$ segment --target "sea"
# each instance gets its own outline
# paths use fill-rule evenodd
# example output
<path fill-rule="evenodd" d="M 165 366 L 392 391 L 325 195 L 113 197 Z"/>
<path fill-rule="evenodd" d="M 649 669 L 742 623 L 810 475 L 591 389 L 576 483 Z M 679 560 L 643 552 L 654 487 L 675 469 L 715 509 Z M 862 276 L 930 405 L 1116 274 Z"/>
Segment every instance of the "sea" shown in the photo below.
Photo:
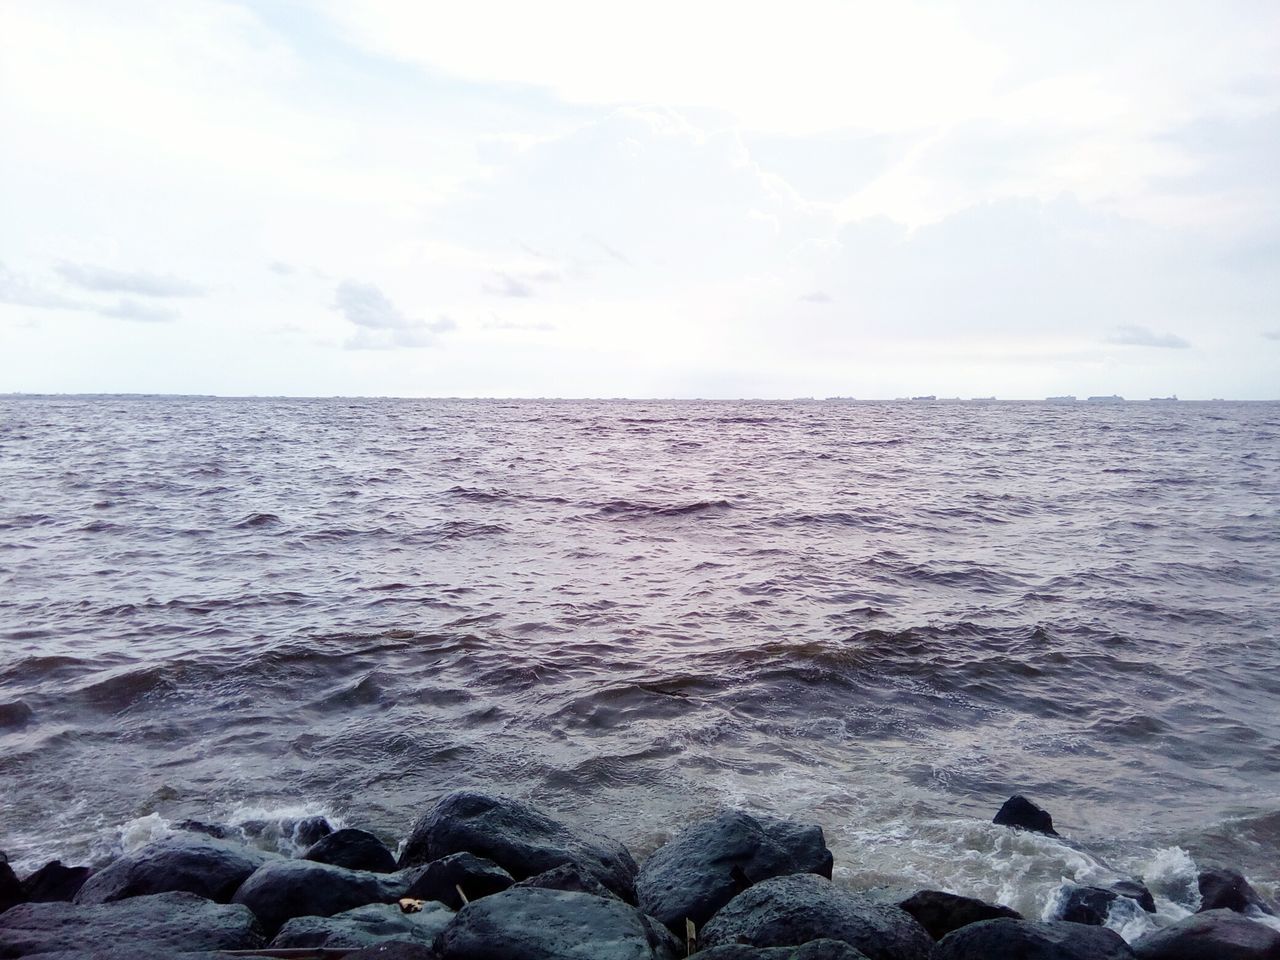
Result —
<path fill-rule="evenodd" d="M 441 794 L 468 787 L 524 798 L 576 826 L 617 836 L 641 858 L 688 823 L 732 806 L 821 824 L 836 858 L 836 882 L 888 892 L 932 887 L 1002 901 L 1033 917 L 1054 915 L 1064 885 L 1141 875 L 1156 894 L 1160 913 L 1116 922 L 1127 937 L 1195 909 L 1197 867 L 1231 865 L 1274 896 L 1280 865 L 1280 403 L 1143 403 L 286 399 L 120 396 L 0 397 L 0 845 L 21 873 L 53 858 L 94 864 L 171 830 L 184 817 L 242 826 L 259 842 L 288 847 L 291 822 L 310 813 L 374 831 L 394 845 Z M 1061 838 L 1016 832 L 989 822 L 1010 794 L 1021 792 L 1050 810 Z"/>

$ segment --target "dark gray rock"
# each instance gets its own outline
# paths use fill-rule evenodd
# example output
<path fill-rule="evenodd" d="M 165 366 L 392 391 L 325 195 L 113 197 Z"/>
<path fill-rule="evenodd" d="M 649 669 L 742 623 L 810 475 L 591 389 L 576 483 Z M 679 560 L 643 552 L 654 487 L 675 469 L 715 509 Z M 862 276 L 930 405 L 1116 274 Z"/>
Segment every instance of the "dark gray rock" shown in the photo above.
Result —
<path fill-rule="evenodd" d="M 577 892 L 618 899 L 617 894 L 605 887 L 590 873 L 577 864 L 565 864 L 513 884 L 516 888 L 532 887 L 573 892 Z"/>
<path fill-rule="evenodd" d="M 458 892 L 459 887 L 470 902 L 511 887 L 515 881 L 509 873 L 491 861 L 477 857 L 469 853 L 457 853 L 432 862 L 419 870 L 404 895 L 413 899 L 439 901 L 454 910 L 461 909 L 464 903 Z"/>
<path fill-rule="evenodd" d="M 799 873 L 815 873 L 830 878 L 833 860 L 819 826 L 794 824 L 774 818 L 754 816 L 742 811 L 730 811 L 708 820 L 691 825 L 649 857 L 642 867 L 636 881 L 637 902 L 641 909 L 664 923 L 679 935 L 687 918 L 700 927 L 722 907 L 751 884 L 773 877 Z"/>
<path fill-rule="evenodd" d="M 438 956 L 433 949 L 412 943 L 398 942 L 393 941 L 375 945 L 348 954 L 343 960 L 438 960 Z"/>
<path fill-rule="evenodd" d="M 1060 891 L 1058 919 L 1069 922 L 1097 926 L 1104 926 L 1110 916 L 1125 920 L 1135 919 L 1143 910 L 1137 898 L 1123 895 L 1112 888 L 1094 886 L 1067 884 Z"/>
<path fill-rule="evenodd" d="M 721 909 L 700 932 L 700 943 L 705 947 L 739 943 L 762 947 L 797 946 L 816 939 L 836 939 L 852 945 L 873 960 L 926 960 L 934 943 L 925 928 L 906 911 L 863 894 L 837 887 L 825 878 L 812 874 L 798 874 L 765 880 L 742 892 Z"/>
<path fill-rule="evenodd" d="M 940 940 L 953 931 L 969 924 L 985 920 L 1001 918 L 1022 919 L 1021 914 L 1006 906 L 988 903 L 982 900 L 934 890 L 922 890 L 897 904 L 920 922 L 934 940 Z"/>
<path fill-rule="evenodd" d="M 1121 896 L 1127 897 L 1137 902 L 1143 911 L 1150 913 L 1156 913 L 1156 907 L 1154 898 L 1151 892 L 1140 879 L 1125 879 L 1112 884 L 1110 889 Z"/>
<path fill-rule="evenodd" d="M 351 828 L 344 828 L 325 836 L 309 847 L 303 855 L 305 859 L 355 870 L 383 873 L 390 873 L 396 870 L 396 860 L 390 850 L 374 835 L 365 831 Z"/>
<path fill-rule="evenodd" d="M 993 823 L 1054 836 L 1058 835 L 1054 829 L 1051 815 L 1045 810 L 1022 795 L 1014 795 L 1004 803 L 993 819 Z"/>
<path fill-rule="evenodd" d="M 1133 950 L 1138 960 L 1280 960 L 1280 932 L 1270 927 L 1227 909 L 1217 909 L 1193 915 L 1171 925 L 1147 934 L 1134 943 Z"/>
<path fill-rule="evenodd" d="M 55 860 L 43 866 L 22 881 L 22 894 L 25 901 L 34 903 L 71 901 L 93 872 L 90 867 L 66 867 L 59 861 Z"/>
<path fill-rule="evenodd" d="M 624 845 L 604 836 L 587 836 L 574 831 L 528 804 L 510 799 L 466 791 L 449 794 L 415 825 L 401 858 L 400 867 L 414 866 L 464 851 L 492 860 L 519 881 L 564 864 L 577 864 L 595 876 L 604 885 L 629 902 L 634 902 L 634 882 L 638 867 Z"/>
<path fill-rule="evenodd" d="M 285 923 L 270 944 L 272 949 L 314 947 L 362 947 L 390 940 L 413 942 L 430 947 L 436 937 L 453 918 L 454 912 L 439 904 L 429 904 L 417 913 L 404 913 L 396 904 L 370 904 L 327 917 L 307 916 L 295 918 Z"/>
<path fill-rule="evenodd" d="M 587 894 L 542 889 L 513 887 L 465 906 L 436 940 L 435 949 L 446 960 L 637 960 L 675 960 L 685 954 L 681 946 L 665 927 L 618 899 L 597 897 Z"/>
<path fill-rule="evenodd" d="M 841 941 L 820 939 L 795 947 L 762 948 L 743 945 L 726 945 L 699 952 L 695 955 L 700 960 L 867 960 L 866 955 L 850 945 Z"/>
<path fill-rule="evenodd" d="M 0 854 L 0 913 L 16 904 L 25 901 L 20 881 L 15 874 L 3 854 Z"/>
<path fill-rule="evenodd" d="M 186 891 L 220 903 L 228 902 L 243 882 L 267 860 L 267 855 L 258 850 L 218 840 L 193 835 L 165 838 L 121 857 L 89 878 L 74 897 L 76 903 L 93 904 L 167 892 Z"/>
<path fill-rule="evenodd" d="M 1002 918 L 971 924 L 954 931 L 937 944 L 930 960 L 995 960 L 1001 958 L 1024 960 L 1133 960 L 1133 952 L 1122 938 L 1111 929 L 1061 921 L 1035 922 Z"/>
<path fill-rule="evenodd" d="M 346 869 L 312 861 L 280 859 L 268 861 L 250 876 L 235 893 L 231 902 L 248 906 L 258 918 L 268 936 L 274 936 L 287 920 L 302 916 L 328 916 L 372 903 L 390 903 L 399 899 L 402 890 L 396 880 L 385 875 Z"/>
<path fill-rule="evenodd" d="M 171 823 L 171 829 L 178 831 L 200 834 L 218 839 L 225 839 L 240 834 L 236 829 L 225 825 L 205 822 L 196 820 L 187 819 Z"/>
<path fill-rule="evenodd" d="M 1201 896 L 1200 912 L 1219 909 L 1226 909 L 1245 914 L 1256 912 L 1275 916 L 1275 908 L 1260 896 L 1244 877 L 1238 871 L 1215 868 L 1199 872 L 1198 885 Z"/>
<path fill-rule="evenodd" d="M 253 914 L 246 907 L 218 904 L 189 893 L 167 893 L 92 906 L 58 902 L 20 904 L 0 915 L 0 957 L 10 958 L 57 951 L 100 951 L 117 948 L 142 949 L 169 950 L 171 955 L 183 951 L 257 949 L 264 942 Z"/>

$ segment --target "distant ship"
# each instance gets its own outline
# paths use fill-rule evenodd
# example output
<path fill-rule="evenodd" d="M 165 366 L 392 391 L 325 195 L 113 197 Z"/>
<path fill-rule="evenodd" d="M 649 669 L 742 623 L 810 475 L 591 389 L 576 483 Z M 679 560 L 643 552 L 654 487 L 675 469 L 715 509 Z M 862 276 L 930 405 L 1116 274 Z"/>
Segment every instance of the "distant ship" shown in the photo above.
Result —
<path fill-rule="evenodd" d="M 932 401 L 937 399 L 936 395 L 927 395 L 923 396 L 915 396 L 911 397 L 911 400 L 918 401 Z"/>
<path fill-rule="evenodd" d="M 1046 398 L 1046 402 L 1074 402 L 1077 398 L 1073 395 L 1062 395 L 1060 396 L 1051 396 Z"/>
<path fill-rule="evenodd" d="M 1124 398 L 1117 395 L 1107 395 L 1105 396 L 1091 396 L 1087 398 L 1087 402 L 1104 403 L 1119 403 L 1124 402 Z"/>
<path fill-rule="evenodd" d="M 1167 397 L 1154 397 L 1150 398 L 1150 402 L 1170 402 L 1177 401 L 1178 398 L 1175 394 Z"/>

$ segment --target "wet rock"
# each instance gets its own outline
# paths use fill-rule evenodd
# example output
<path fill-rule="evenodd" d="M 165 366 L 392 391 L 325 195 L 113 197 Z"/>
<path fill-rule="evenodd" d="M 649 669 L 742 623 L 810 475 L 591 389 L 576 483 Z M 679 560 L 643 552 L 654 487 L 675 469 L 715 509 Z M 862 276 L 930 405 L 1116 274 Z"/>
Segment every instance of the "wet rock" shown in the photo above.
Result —
<path fill-rule="evenodd" d="M 934 949 L 931 960 L 995 960 L 999 958 L 1018 958 L 1022 960 L 1133 960 L 1134 953 L 1117 933 L 1107 928 L 1060 921 L 1035 922 L 1002 918 L 967 925 L 946 936 Z"/>
<path fill-rule="evenodd" d="M 591 874 L 576 864 L 565 864 L 513 884 L 519 888 L 530 887 L 584 893 L 618 899 L 617 894 L 605 887 Z"/>
<path fill-rule="evenodd" d="M 0 852 L 0 912 L 24 900 L 21 884 L 19 880 L 8 863 L 7 858 L 4 854 Z"/>
<path fill-rule="evenodd" d="M 1275 915 L 1275 908 L 1261 897 L 1243 876 L 1235 870 L 1215 868 L 1199 872 L 1198 885 L 1201 896 L 1200 912 L 1219 909 L 1226 909 L 1245 914 L 1256 913 Z"/>
<path fill-rule="evenodd" d="M 89 878 L 74 897 L 76 903 L 95 904 L 167 892 L 186 891 L 220 903 L 228 902 L 243 882 L 268 859 L 266 854 L 248 847 L 193 835 L 168 838 L 153 843 L 121 857 Z"/>
<path fill-rule="evenodd" d="M 1145 935 L 1134 943 L 1133 950 L 1138 960 L 1277 960 L 1280 956 L 1280 931 L 1227 909 L 1215 909 L 1208 912 L 1198 913 L 1173 924 Z"/>
<path fill-rule="evenodd" d="M 582 835 L 524 802 L 462 790 L 448 795 L 415 824 L 401 859 L 401 867 L 414 866 L 464 851 L 494 861 L 519 881 L 564 864 L 577 864 L 628 902 L 634 902 L 634 882 L 638 867 L 623 844 L 606 837 Z"/>
<path fill-rule="evenodd" d="M 687 918 L 700 927 L 724 905 L 752 884 L 773 877 L 801 873 L 814 873 L 830 878 L 833 860 L 820 827 L 795 824 L 769 817 L 759 817 L 740 811 L 730 811 L 691 826 L 653 853 L 642 867 L 636 881 L 637 902 L 642 910 L 663 922 L 679 936 Z"/>
<path fill-rule="evenodd" d="M 170 826 L 172 830 L 200 834 L 212 837 L 216 839 L 226 839 L 236 835 L 240 832 L 226 825 L 203 822 L 196 820 L 187 819 L 174 822 Z"/>
<path fill-rule="evenodd" d="M 283 851 L 288 851 L 292 848 L 305 850 L 335 830 L 325 817 L 316 815 L 301 818 L 291 817 L 282 817 L 270 820 L 264 819 L 246 820 L 239 825 L 238 832 L 244 837 L 253 838 L 259 842 L 272 841 Z"/>
<path fill-rule="evenodd" d="M 355 870 L 383 873 L 396 871 L 396 860 L 390 850 L 373 834 L 358 829 L 344 828 L 323 837 L 308 848 L 303 855 L 305 859 Z"/>
<path fill-rule="evenodd" d="M 1059 836 L 1054 829 L 1051 815 L 1045 810 L 1022 795 L 1014 795 L 1004 803 L 993 819 L 993 823 L 1017 828 L 1053 836 Z"/>
<path fill-rule="evenodd" d="M 66 867 L 60 861 L 56 860 L 45 865 L 22 881 L 22 893 L 24 901 L 35 903 L 44 902 L 60 902 L 71 901 L 93 872 L 90 867 Z"/>
<path fill-rule="evenodd" d="M 405 913 L 395 904 L 370 904 L 328 917 L 306 916 L 295 918 L 284 924 L 270 945 L 272 949 L 314 947 L 362 947 L 389 940 L 413 942 L 428 947 L 453 918 L 454 912 L 439 904 L 428 904 L 419 912 Z"/>
<path fill-rule="evenodd" d="M 1136 898 L 1123 895 L 1114 889 L 1094 886 L 1067 884 L 1060 891 L 1058 918 L 1064 921 L 1102 927 L 1112 915 L 1125 920 L 1135 919 L 1143 910 Z"/>
<path fill-rule="evenodd" d="M 932 890 L 922 890 L 897 904 L 919 922 L 934 940 L 940 940 L 953 931 L 969 924 L 985 920 L 1001 918 L 1022 919 L 1021 914 L 1006 906 L 988 903 L 978 899 Z"/>
<path fill-rule="evenodd" d="M 348 954 L 343 960 L 438 960 L 438 956 L 433 949 L 418 944 L 392 941 L 367 947 Z"/>
<path fill-rule="evenodd" d="M 1143 911 L 1150 913 L 1156 913 L 1156 907 L 1153 895 L 1142 881 L 1135 879 L 1124 879 L 1113 884 L 1110 888 L 1114 892 L 1137 902 Z"/>
<path fill-rule="evenodd" d="M 268 936 L 274 936 L 288 920 L 302 916 L 329 916 L 372 903 L 392 903 L 400 897 L 400 889 L 395 879 L 381 874 L 352 870 L 311 861 L 279 859 L 268 861 L 251 875 L 235 893 L 232 902 L 245 905 L 257 916 Z"/>
<path fill-rule="evenodd" d="M 700 932 L 700 942 L 706 947 L 740 943 L 763 947 L 797 946 L 818 938 L 841 940 L 863 952 L 871 960 L 926 960 L 934 943 L 925 928 L 906 911 L 863 894 L 837 887 L 825 878 L 811 874 L 798 874 L 764 880 L 738 895 L 720 910 Z"/>
<path fill-rule="evenodd" d="M 700 960 L 867 960 L 866 955 L 850 945 L 841 941 L 820 939 L 795 947 L 760 948 L 743 945 L 726 945 L 699 952 L 695 955 Z"/>
<path fill-rule="evenodd" d="M 454 910 L 461 909 L 464 903 L 458 892 L 459 887 L 470 902 L 511 887 L 515 881 L 509 873 L 491 861 L 477 857 L 469 853 L 457 853 L 432 862 L 419 871 L 404 894 L 407 898 L 442 902 Z"/>
<path fill-rule="evenodd" d="M 664 926 L 618 899 L 537 888 L 512 888 L 464 906 L 436 940 L 435 948 L 444 960 L 643 960 L 675 960 L 685 954 L 680 944 Z"/>
<path fill-rule="evenodd" d="M 75 951 L 89 952 L 119 949 L 121 958 L 143 955 L 143 950 L 169 951 L 170 956 L 184 951 L 256 949 L 264 942 L 253 914 L 246 907 L 218 904 L 189 893 L 166 893 L 103 904 L 79 905 L 66 902 L 21 903 L 0 915 L 0 957 L 22 957 L 30 954 Z"/>

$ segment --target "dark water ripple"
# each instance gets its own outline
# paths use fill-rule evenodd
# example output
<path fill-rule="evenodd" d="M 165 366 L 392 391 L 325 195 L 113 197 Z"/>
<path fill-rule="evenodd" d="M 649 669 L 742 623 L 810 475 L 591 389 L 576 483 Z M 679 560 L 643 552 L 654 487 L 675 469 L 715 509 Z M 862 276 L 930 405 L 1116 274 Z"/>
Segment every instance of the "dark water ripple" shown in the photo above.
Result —
<path fill-rule="evenodd" d="M 18 861 L 88 852 L 117 826 L 157 813 L 167 818 L 311 805 L 396 836 L 434 795 L 465 784 L 513 792 L 610 829 L 644 851 L 681 822 L 726 802 L 819 819 L 827 828 L 850 880 L 933 883 L 997 896 L 1016 876 L 1088 873 L 1064 852 L 1015 848 L 980 823 L 1013 788 L 1033 792 L 1072 834 L 1159 877 L 1176 847 L 1241 864 L 1273 883 L 1280 791 L 1280 411 L 1275 404 L 1081 405 L 2 398 L 0 418 L 0 844 Z"/>

